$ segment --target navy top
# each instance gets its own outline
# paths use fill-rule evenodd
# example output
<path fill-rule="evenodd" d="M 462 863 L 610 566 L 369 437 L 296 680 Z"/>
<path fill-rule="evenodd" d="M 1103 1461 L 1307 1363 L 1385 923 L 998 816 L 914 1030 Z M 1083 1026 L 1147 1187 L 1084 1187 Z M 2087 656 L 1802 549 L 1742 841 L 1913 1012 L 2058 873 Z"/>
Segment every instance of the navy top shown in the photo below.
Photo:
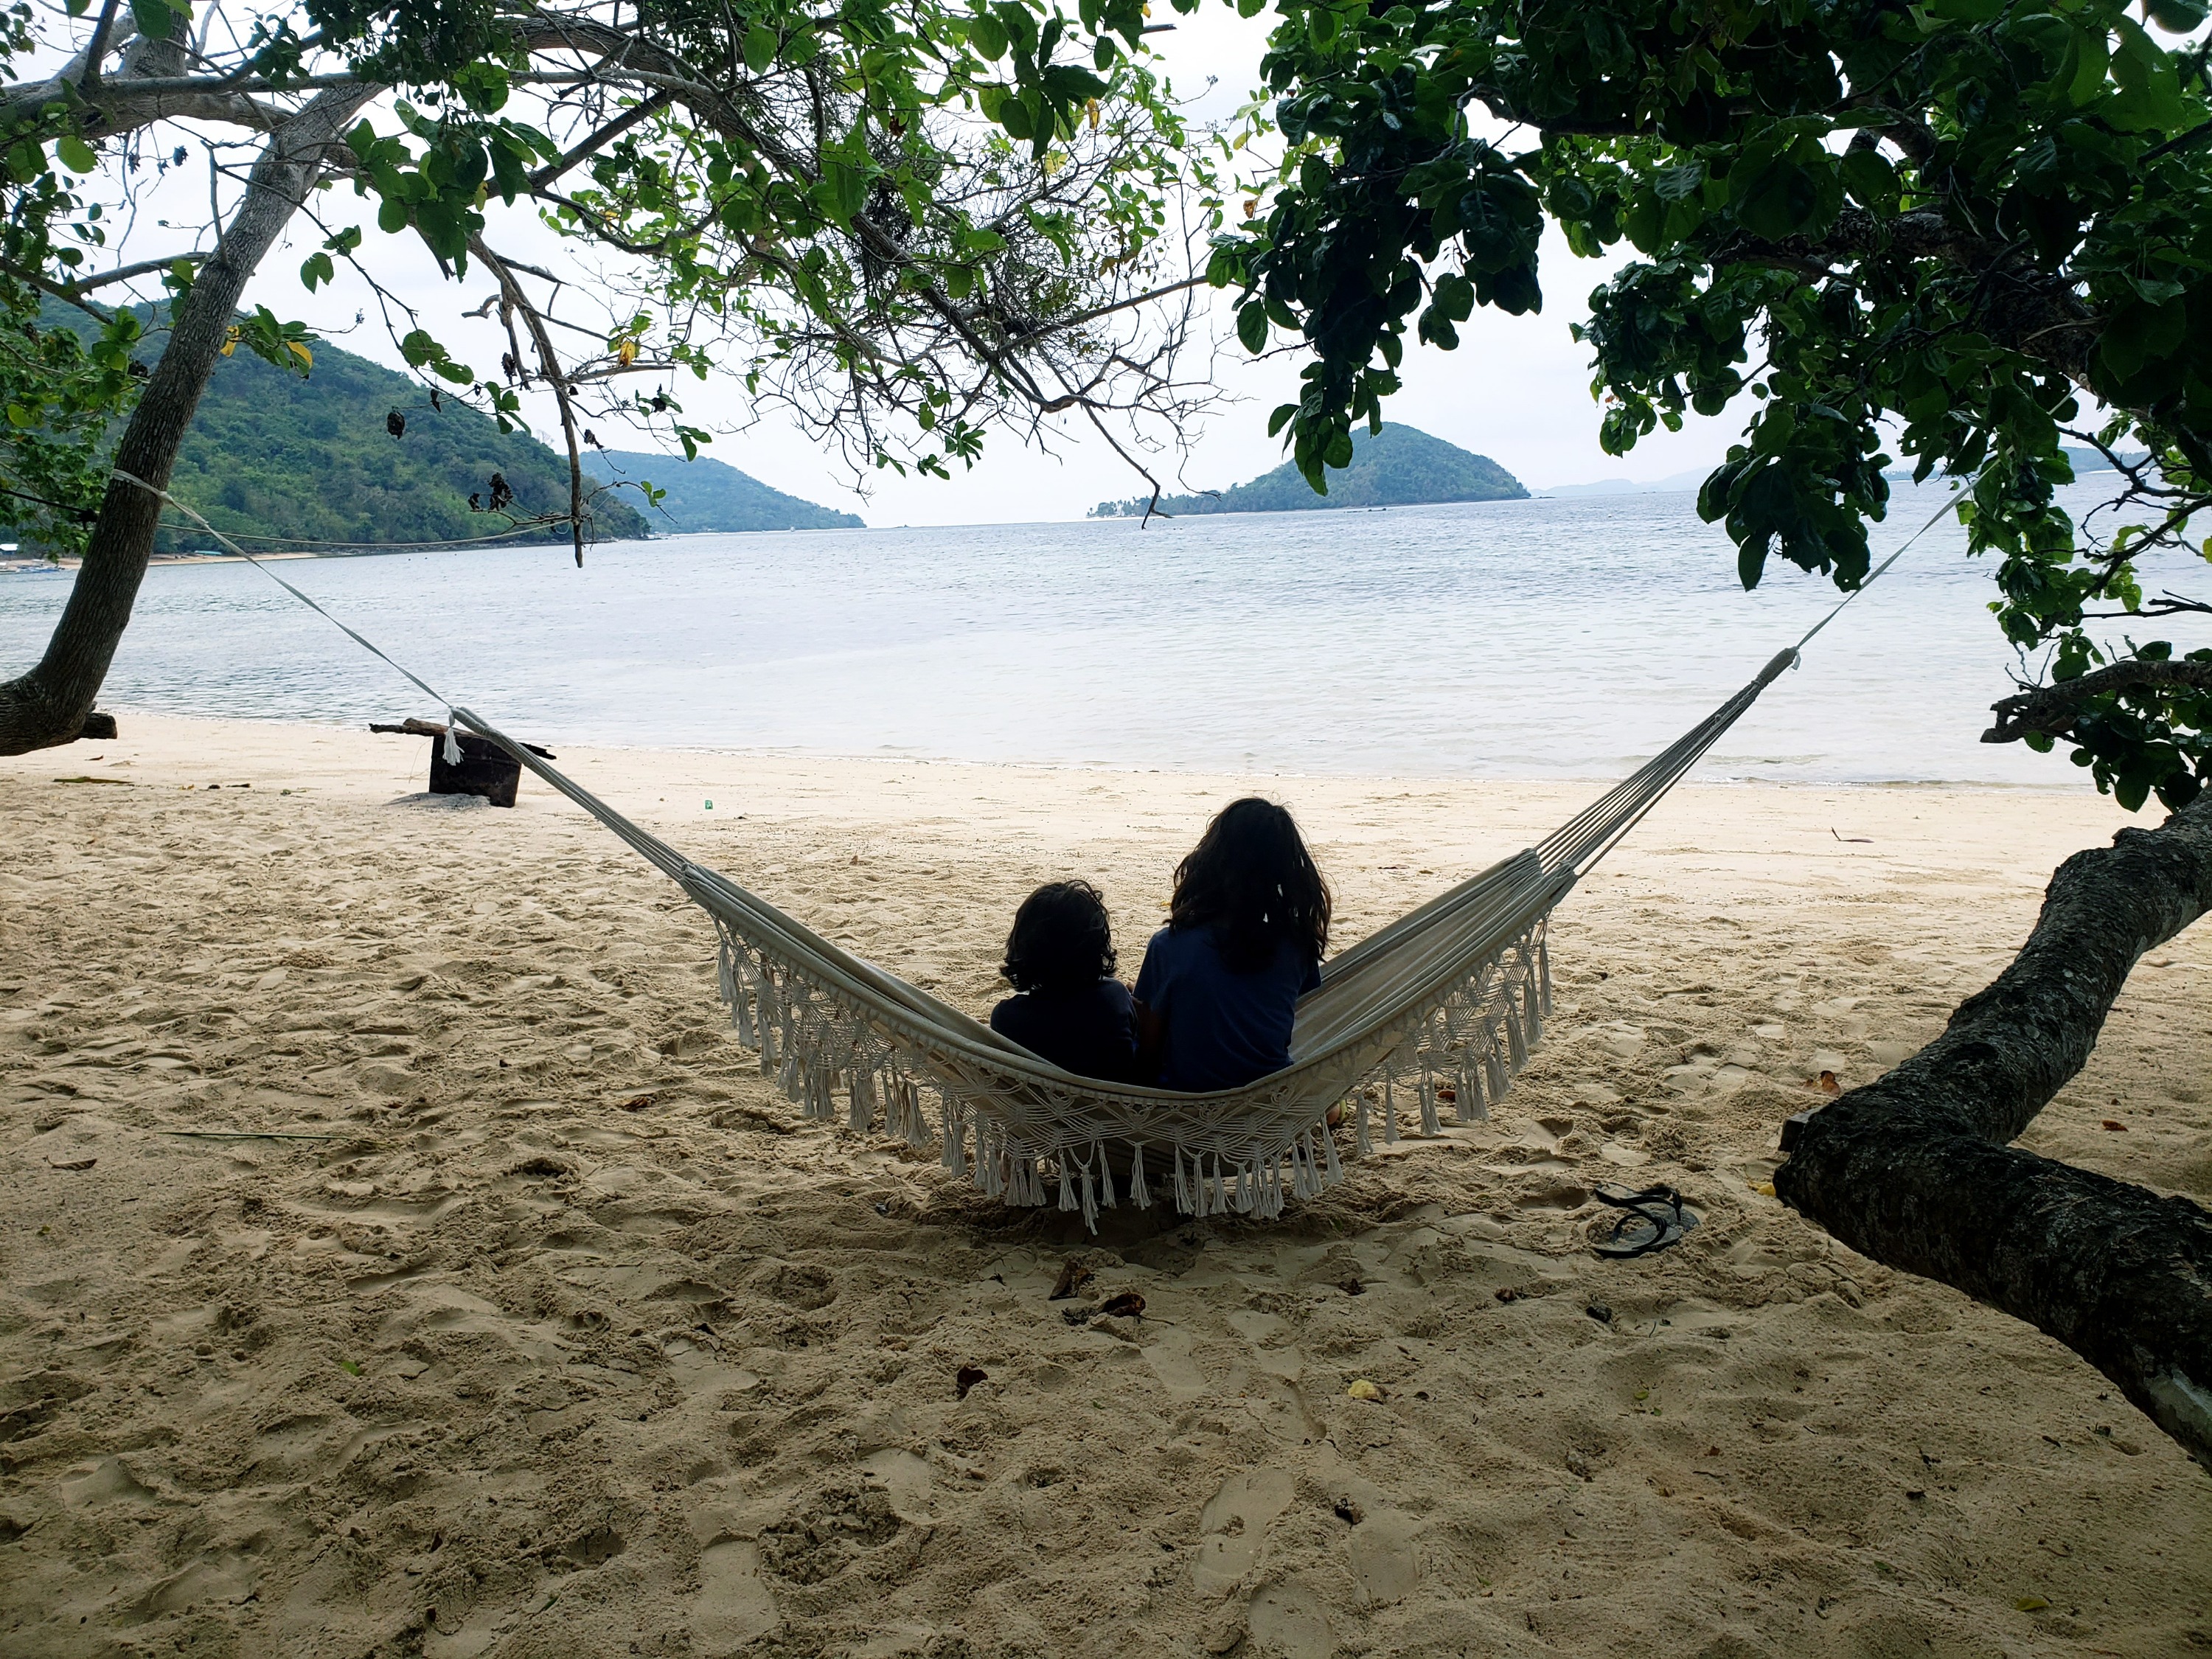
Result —
<path fill-rule="evenodd" d="M 998 1003 L 990 1018 L 990 1027 L 1036 1054 L 1074 1074 L 1115 1082 L 1135 1081 L 1136 1042 L 1130 991 L 1115 978 L 1102 978 L 1090 985 L 1072 988 L 1054 988 L 1017 994 Z"/>
<path fill-rule="evenodd" d="M 1134 997 L 1166 1022 L 1166 1037 L 1158 1086 L 1189 1093 L 1237 1087 L 1288 1066 L 1296 1003 L 1320 983 L 1319 966 L 1288 939 L 1283 941 L 1273 963 L 1245 974 L 1231 971 L 1222 957 L 1214 929 L 1165 927 L 1152 935 L 1136 983 Z"/>

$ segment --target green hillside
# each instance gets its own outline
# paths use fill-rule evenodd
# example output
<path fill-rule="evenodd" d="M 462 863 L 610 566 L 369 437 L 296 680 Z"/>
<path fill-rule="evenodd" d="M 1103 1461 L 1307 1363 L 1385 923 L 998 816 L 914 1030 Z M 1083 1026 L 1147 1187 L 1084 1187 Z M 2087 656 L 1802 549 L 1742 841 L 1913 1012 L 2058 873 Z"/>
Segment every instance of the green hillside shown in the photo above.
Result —
<path fill-rule="evenodd" d="M 308 378 L 279 370 L 242 349 L 220 362 L 182 447 L 169 490 L 225 532 L 344 545 L 451 540 L 496 534 L 507 519 L 469 509 L 471 494 L 489 498 L 490 475 L 500 472 L 514 492 L 516 516 L 566 512 L 569 489 L 566 458 L 524 432 L 501 434 L 490 417 L 450 400 L 434 410 L 423 386 L 319 339 Z M 602 492 L 592 502 L 597 540 L 636 538 L 651 533 L 630 493 Z M 158 552 L 204 550 L 209 538 L 198 530 L 161 532 Z M 49 326 L 81 326 L 82 315 L 54 305 L 42 319 Z M 514 537 L 516 543 L 568 541 L 565 525 Z M 405 417 L 404 436 L 391 437 L 386 420 L 396 410 Z M 157 357 L 166 333 L 149 332 L 144 356 Z"/>
<path fill-rule="evenodd" d="M 645 481 L 666 493 L 658 507 L 647 506 L 639 491 L 625 490 L 623 498 L 640 507 L 649 524 L 659 532 L 750 532 L 866 527 L 859 516 L 823 507 L 777 490 L 723 462 L 702 456 L 688 463 L 678 457 L 650 453 L 606 450 L 585 454 L 586 471 L 600 481 Z"/>
<path fill-rule="evenodd" d="M 1517 479 L 1493 461 L 1407 426 L 1388 422 L 1372 437 L 1363 426 L 1353 428 L 1353 458 L 1346 469 L 1329 474 L 1328 495 L 1316 495 L 1291 463 L 1218 495 L 1162 497 L 1158 510 L 1171 515 L 1287 511 L 1443 503 L 1527 498 L 1528 492 Z M 1139 516 L 1146 510 L 1146 497 L 1103 503 L 1092 510 L 1092 517 Z"/>
<path fill-rule="evenodd" d="M 222 530 L 350 544 L 439 541 L 495 534 L 506 525 L 503 517 L 470 511 L 469 495 L 489 496 L 491 474 L 501 473 L 516 497 L 510 510 L 518 517 L 566 512 L 570 493 L 566 458 L 524 432 L 501 434 L 490 417 L 451 400 L 434 410 L 417 382 L 321 342 L 315 343 L 313 372 L 304 380 L 240 350 L 222 362 L 204 396 L 181 451 L 170 491 Z M 596 540 L 629 539 L 650 533 L 637 508 L 617 495 L 602 493 L 592 502 Z M 161 550 L 201 547 L 207 538 L 197 532 L 164 532 Z M 516 542 L 568 542 L 566 525 L 517 536 Z M 387 415 L 396 409 L 405 416 L 405 434 L 396 440 L 386 430 Z"/>

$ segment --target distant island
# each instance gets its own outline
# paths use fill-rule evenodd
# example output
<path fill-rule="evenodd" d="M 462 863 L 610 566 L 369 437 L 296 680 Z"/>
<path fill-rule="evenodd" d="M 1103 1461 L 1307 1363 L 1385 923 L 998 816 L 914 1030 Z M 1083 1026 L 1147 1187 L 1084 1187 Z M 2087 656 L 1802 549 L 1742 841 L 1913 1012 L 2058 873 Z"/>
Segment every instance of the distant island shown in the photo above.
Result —
<path fill-rule="evenodd" d="M 1513 476 L 1493 461 L 1408 426 L 1387 422 L 1377 434 L 1357 427 L 1352 433 L 1353 455 L 1349 466 L 1329 476 L 1328 495 L 1318 495 L 1291 463 L 1217 495 L 1163 496 L 1156 511 L 1172 516 L 1250 512 L 1276 512 L 1526 499 L 1529 493 Z M 1094 518 L 1143 516 L 1150 498 L 1140 496 L 1124 501 L 1101 502 L 1089 515 Z"/>
<path fill-rule="evenodd" d="M 587 451 L 583 458 L 586 472 L 602 483 L 647 481 L 666 494 L 657 507 L 635 489 L 623 490 L 620 497 L 642 513 L 647 522 L 661 533 L 865 528 L 864 520 L 854 514 L 827 508 L 779 491 L 721 461 L 704 457 L 690 461 L 654 452 Z"/>

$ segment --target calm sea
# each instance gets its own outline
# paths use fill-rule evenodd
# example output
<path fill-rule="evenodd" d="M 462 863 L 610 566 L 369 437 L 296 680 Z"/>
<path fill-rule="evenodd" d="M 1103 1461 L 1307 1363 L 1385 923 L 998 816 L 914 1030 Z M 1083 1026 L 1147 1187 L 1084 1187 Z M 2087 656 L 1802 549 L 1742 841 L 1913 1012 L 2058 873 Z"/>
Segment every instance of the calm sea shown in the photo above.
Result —
<path fill-rule="evenodd" d="M 1835 602 L 1833 589 L 1776 562 L 1765 587 L 1743 593 L 1725 538 L 1698 520 L 1690 493 L 1428 507 L 968 528 L 678 537 L 594 548 L 580 572 L 561 547 L 288 562 L 277 568 L 433 684 L 518 734 L 548 742 L 1164 769 L 1468 776 L 1600 776 L 1626 770 L 1738 686 Z M 1989 616 L 1990 568 L 1964 556 L 1962 532 L 1948 518 L 1828 629 L 1706 763 L 1708 778 L 2072 783 L 2064 761 L 1976 741 L 2014 661 Z M 102 703 L 113 708 L 343 725 L 432 711 L 416 692 L 248 566 L 163 567 L 149 574 Z M 0 575 L 0 672 L 33 660 L 68 593 L 69 575 Z M 1940 495 L 1904 489 L 1875 542 L 1886 553 L 1924 522 Z"/>

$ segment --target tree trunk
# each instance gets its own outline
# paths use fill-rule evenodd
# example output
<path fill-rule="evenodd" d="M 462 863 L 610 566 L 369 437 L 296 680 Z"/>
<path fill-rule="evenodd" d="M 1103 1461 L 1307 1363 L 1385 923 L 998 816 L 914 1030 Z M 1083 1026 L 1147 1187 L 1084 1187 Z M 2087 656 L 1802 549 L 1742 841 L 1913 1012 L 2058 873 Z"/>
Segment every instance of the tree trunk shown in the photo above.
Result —
<path fill-rule="evenodd" d="M 167 487 L 179 448 L 222 352 L 247 283 L 313 184 L 324 149 L 380 88 L 350 87 L 321 94 L 272 133 L 235 211 L 175 317 L 171 337 L 119 441 L 112 465 L 159 488 Z M 74 741 L 82 728 L 128 622 L 151 553 L 162 503 L 143 489 L 112 479 L 66 607 L 40 662 L 30 672 L 0 685 L 0 753 L 15 754 Z"/>
<path fill-rule="evenodd" d="M 2212 1468 L 2212 1217 L 2200 1207 L 2007 1146 L 2087 1061 L 2105 1018 L 2137 958 L 2212 908 L 2212 792 L 2154 830 L 2121 830 L 2112 847 L 2077 853 L 2053 876 L 2037 927 L 2014 961 L 1993 984 L 1961 1005 L 1937 1041 L 1882 1078 L 1794 1122 L 1775 1188 L 1783 1200 L 1872 1259 L 1946 1283 L 2032 1324 L 2075 1350 L 2207 1468 Z"/>

